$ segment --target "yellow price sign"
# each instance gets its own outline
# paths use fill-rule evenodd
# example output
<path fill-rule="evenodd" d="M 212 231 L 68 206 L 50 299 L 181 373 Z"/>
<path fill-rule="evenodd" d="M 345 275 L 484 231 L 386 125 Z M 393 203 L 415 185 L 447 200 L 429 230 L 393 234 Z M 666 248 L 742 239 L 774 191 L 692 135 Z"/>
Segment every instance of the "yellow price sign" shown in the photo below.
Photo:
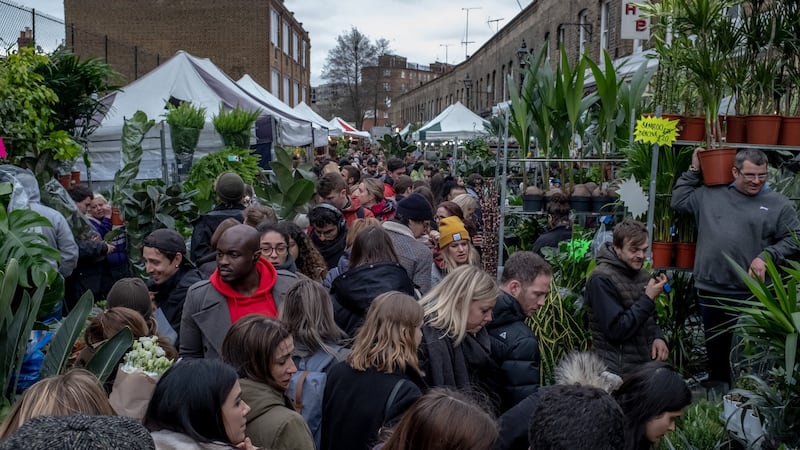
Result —
<path fill-rule="evenodd" d="M 636 124 L 634 135 L 635 141 L 650 144 L 669 146 L 677 139 L 678 132 L 677 128 L 678 120 L 673 120 L 665 118 L 651 117 L 642 117 Z"/>

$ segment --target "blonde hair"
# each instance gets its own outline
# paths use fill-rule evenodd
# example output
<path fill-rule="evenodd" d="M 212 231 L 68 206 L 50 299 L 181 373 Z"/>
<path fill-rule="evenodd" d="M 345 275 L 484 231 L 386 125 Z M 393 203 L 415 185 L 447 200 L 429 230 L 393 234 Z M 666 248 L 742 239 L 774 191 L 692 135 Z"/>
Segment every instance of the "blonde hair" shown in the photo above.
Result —
<path fill-rule="evenodd" d="M 365 191 L 370 194 L 375 198 L 375 202 L 378 203 L 384 200 L 384 183 L 380 179 L 374 178 L 368 178 L 361 181 L 363 182 Z"/>
<path fill-rule="evenodd" d="M 358 218 L 351 223 L 348 227 L 348 230 L 346 238 L 346 248 L 352 248 L 354 242 L 357 235 L 363 230 L 369 227 L 381 227 L 380 221 L 374 218 Z"/>
<path fill-rule="evenodd" d="M 472 220 L 471 219 L 474 213 L 477 209 L 478 205 L 477 201 L 473 197 L 468 194 L 460 194 L 451 200 L 455 203 L 462 209 L 464 218 Z"/>
<path fill-rule="evenodd" d="M 46 378 L 39 381 L 26 390 L 12 408 L 9 414 L 0 426 L 0 440 L 4 439 L 32 418 L 40 416 L 63 416 L 76 414 L 97 415 L 116 415 L 109 401 L 105 391 L 93 374 L 83 369 L 74 369 L 62 375 L 58 375 Z"/>
<path fill-rule="evenodd" d="M 442 281 L 419 301 L 424 310 L 426 324 L 443 331 L 454 340 L 454 345 L 459 345 L 466 336 L 469 307 L 472 302 L 495 299 L 499 292 L 496 281 L 486 272 L 472 265 L 463 265 L 451 271 Z"/>
<path fill-rule="evenodd" d="M 361 371 L 372 369 L 386 373 L 402 372 L 410 368 L 422 375 L 417 354 L 418 346 L 416 339 L 416 331 L 423 323 L 423 310 L 413 297 L 397 291 L 390 291 L 377 296 L 368 309 L 365 321 L 356 335 L 351 353 L 348 357 L 348 363 L 353 369 Z"/>
<path fill-rule="evenodd" d="M 467 261 L 465 265 L 471 265 L 481 268 L 481 263 L 480 254 L 471 242 L 472 241 L 466 241 L 468 244 L 470 249 Z M 443 249 L 441 249 L 440 253 L 445 264 L 445 268 L 450 272 L 459 266 L 447 248 Z M 460 241 L 454 241 L 446 247 L 448 247 L 454 243 Z"/>

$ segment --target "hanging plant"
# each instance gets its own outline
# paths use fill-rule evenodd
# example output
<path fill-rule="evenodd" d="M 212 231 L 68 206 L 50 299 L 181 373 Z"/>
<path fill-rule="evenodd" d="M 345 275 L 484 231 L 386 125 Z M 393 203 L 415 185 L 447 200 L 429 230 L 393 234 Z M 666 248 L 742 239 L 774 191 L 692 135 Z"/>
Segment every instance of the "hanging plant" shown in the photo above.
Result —
<path fill-rule="evenodd" d="M 218 114 L 214 117 L 212 122 L 215 129 L 222 138 L 224 144 L 228 147 L 249 148 L 252 131 L 256 121 L 261 114 L 261 110 L 248 111 L 237 106 L 227 112 L 221 104 Z"/>
<path fill-rule="evenodd" d="M 173 152 L 177 155 L 180 154 L 193 154 L 197 146 L 200 133 L 205 124 L 205 120 L 206 108 L 192 105 L 191 102 L 183 102 L 177 107 L 168 102 L 168 111 L 165 115 L 166 121 L 170 128 L 170 135 Z"/>

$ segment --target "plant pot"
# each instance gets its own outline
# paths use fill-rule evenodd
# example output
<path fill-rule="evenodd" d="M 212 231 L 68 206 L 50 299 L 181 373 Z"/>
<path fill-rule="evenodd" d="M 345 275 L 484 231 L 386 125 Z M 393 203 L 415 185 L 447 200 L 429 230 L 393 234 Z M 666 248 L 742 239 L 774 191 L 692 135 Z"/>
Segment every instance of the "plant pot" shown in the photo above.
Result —
<path fill-rule="evenodd" d="M 685 243 L 681 242 L 676 244 L 675 253 L 675 267 L 690 269 L 694 268 L 694 262 L 696 250 L 696 243 Z"/>
<path fill-rule="evenodd" d="M 592 198 L 592 211 L 594 212 L 606 214 L 614 214 L 615 210 L 615 205 L 617 198 L 614 196 L 596 196 Z"/>
<path fill-rule="evenodd" d="M 679 139 L 685 141 L 695 141 L 699 142 L 705 139 L 705 117 L 692 116 L 694 117 L 688 117 L 684 119 L 684 125 L 682 130 L 679 135 Z"/>
<path fill-rule="evenodd" d="M 751 115 L 746 117 L 747 137 L 747 143 L 751 144 L 768 145 L 776 145 L 778 142 L 781 124 L 781 117 L 776 115 Z"/>
<path fill-rule="evenodd" d="M 736 154 L 736 149 L 732 148 L 714 148 L 716 149 L 705 150 L 698 152 L 705 186 L 712 186 L 728 184 L 734 180 L 732 169 L 734 166 Z"/>
<path fill-rule="evenodd" d="M 68 175 L 59 175 L 58 178 L 59 183 L 65 188 L 63 189 L 69 190 L 71 186 L 71 182 L 72 180 L 71 175 L 67 174 Z"/>
<path fill-rule="evenodd" d="M 544 198 L 543 195 L 531 195 L 525 194 L 522 196 L 523 200 L 523 211 L 530 212 L 537 212 L 542 210 L 544 202 Z"/>
<path fill-rule="evenodd" d="M 188 128 L 170 125 L 170 139 L 173 151 L 176 154 L 193 154 L 197 146 L 201 130 L 197 128 Z"/>
<path fill-rule="evenodd" d="M 177 173 L 180 175 L 188 175 L 190 171 L 192 165 L 193 159 L 193 153 L 175 153 L 175 156 L 177 168 Z"/>
<path fill-rule="evenodd" d="M 111 210 L 111 220 L 112 226 L 120 226 L 124 225 L 124 222 L 122 218 L 120 209 L 116 207 L 112 207 Z"/>
<path fill-rule="evenodd" d="M 72 185 L 75 185 L 80 184 L 81 180 L 81 172 L 79 171 L 71 171 L 71 181 Z"/>
<path fill-rule="evenodd" d="M 570 204 L 571 208 L 577 212 L 587 212 L 591 211 L 592 196 L 570 196 Z"/>
<path fill-rule="evenodd" d="M 779 141 L 779 145 L 796 146 L 800 146 L 800 117 L 782 117 Z"/>
<path fill-rule="evenodd" d="M 671 267 L 672 255 L 674 244 L 670 242 L 652 242 L 652 267 Z"/>
<path fill-rule="evenodd" d="M 744 116 L 726 116 L 726 143 L 746 143 L 746 121 Z"/>

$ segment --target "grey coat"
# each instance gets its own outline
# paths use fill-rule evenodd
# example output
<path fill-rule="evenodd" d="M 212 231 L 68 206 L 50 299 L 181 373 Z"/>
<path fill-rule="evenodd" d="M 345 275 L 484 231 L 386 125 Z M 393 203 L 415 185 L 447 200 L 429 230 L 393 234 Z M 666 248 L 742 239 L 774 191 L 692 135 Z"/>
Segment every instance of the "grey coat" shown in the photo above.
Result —
<path fill-rule="evenodd" d="M 227 303 L 226 298 L 211 285 L 209 280 L 202 280 L 192 285 L 188 290 L 183 310 L 180 331 L 180 356 L 186 358 L 220 358 L 222 342 L 231 326 L 230 313 Z M 299 280 L 295 274 L 285 270 L 278 270 L 278 275 L 271 293 L 279 310 L 289 288 Z"/>
<path fill-rule="evenodd" d="M 387 221 L 382 224 L 383 228 L 388 232 L 393 242 L 395 251 L 400 259 L 400 263 L 405 269 L 415 286 L 420 292 L 423 295 L 431 290 L 431 266 L 433 262 L 432 250 L 423 243 L 416 240 L 408 227 L 397 222 Z"/>

